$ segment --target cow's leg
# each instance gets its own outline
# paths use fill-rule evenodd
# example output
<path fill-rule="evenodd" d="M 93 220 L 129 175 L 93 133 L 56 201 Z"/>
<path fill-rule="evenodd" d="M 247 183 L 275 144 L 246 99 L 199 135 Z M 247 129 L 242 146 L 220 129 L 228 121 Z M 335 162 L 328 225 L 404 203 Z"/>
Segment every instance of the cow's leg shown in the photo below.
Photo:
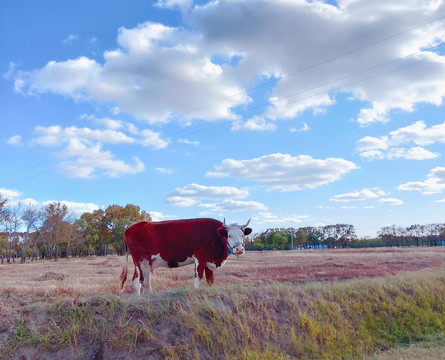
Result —
<path fill-rule="evenodd" d="M 206 262 L 203 261 L 199 262 L 199 260 L 195 258 L 195 279 L 194 286 L 195 288 L 199 288 L 199 283 L 200 279 L 202 279 L 205 267 Z"/>
<path fill-rule="evenodd" d="M 205 269 L 205 274 L 207 283 L 211 285 L 214 283 L 214 274 L 212 270 L 206 266 Z"/>
<path fill-rule="evenodd" d="M 140 272 L 139 265 L 135 265 L 135 270 L 132 281 L 133 287 L 137 295 L 139 295 L 141 294 L 141 290 L 142 284 L 140 278 Z"/>
<path fill-rule="evenodd" d="M 150 263 L 148 260 L 145 259 L 141 262 L 140 267 L 142 274 L 141 279 L 141 281 L 143 288 L 146 288 L 148 284 L 148 291 L 149 293 L 153 293 L 153 288 L 152 290 L 151 282 L 150 273 L 152 270 Z"/>

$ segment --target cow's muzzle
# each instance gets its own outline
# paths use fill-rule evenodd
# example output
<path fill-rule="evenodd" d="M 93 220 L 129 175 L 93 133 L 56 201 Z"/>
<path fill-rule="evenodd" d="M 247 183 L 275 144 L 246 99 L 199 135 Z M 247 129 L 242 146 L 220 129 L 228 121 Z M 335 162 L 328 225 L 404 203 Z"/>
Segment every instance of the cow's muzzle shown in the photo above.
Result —
<path fill-rule="evenodd" d="M 230 253 L 232 253 L 236 255 L 240 255 L 244 254 L 245 250 L 245 249 L 242 243 L 236 243 L 232 248 L 230 245 L 228 246 Z"/>

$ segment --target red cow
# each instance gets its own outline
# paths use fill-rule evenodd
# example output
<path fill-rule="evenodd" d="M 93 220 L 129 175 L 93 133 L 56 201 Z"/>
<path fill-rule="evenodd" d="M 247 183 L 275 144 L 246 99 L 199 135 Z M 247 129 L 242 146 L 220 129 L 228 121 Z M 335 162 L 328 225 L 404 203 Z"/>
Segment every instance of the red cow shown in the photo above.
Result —
<path fill-rule="evenodd" d="M 138 295 L 147 282 L 149 292 L 153 292 L 150 281 L 150 272 L 159 267 L 166 267 L 173 268 L 195 263 L 195 288 L 199 288 L 199 282 L 205 270 L 207 283 L 212 284 L 214 280 L 213 271 L 224 264 L 228 256 L 232 253 L 239 255 L 244 254 L 243 237 L 251 233 L 252 229 L 247 227 L 251 219 L 243 226 L 235 224 L 227 225 L 215 219 L 203 218 L 197 219 L 167 221 L 159 222 L 147 222 L 143 221 L 132 225 L 125 231 L 124 236 L 127 247 L 126 263 L 121 274 L 121 290 L 127 278 L 128 249 L 131 253 L 135 267 L 133 278 L 133 286 Z"/>

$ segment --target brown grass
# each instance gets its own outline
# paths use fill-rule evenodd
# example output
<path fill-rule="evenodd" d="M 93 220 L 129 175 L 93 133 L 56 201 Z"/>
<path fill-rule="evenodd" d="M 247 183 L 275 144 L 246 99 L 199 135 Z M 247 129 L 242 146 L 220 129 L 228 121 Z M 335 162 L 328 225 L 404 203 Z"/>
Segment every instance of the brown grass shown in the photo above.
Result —
<path fill-rule="evenodd" d="M 410 248 L 268 252 L 250 252 L 240 257 L 231 256 L 225 266 L 215 272 L 215 286 L 209 287 L 203 280 L 199 291 L 193 289 L 194 266 L 172 269 L 156 269 L 152 284 L 156 293 L 150 296 L 132 297 L 131 281 L 127 281 L 123 296 L 119 289 L 119 276 L 126 258 L 118 256 L 48 261 L 0 266 L 0 348 L 5 347 L 4 359 L 31 359 L 39 356 L 49 360 L 64 358 L 81 359 L 136 359 L 141 358 L 166 359 L 280 359 L 292 358 L 311 359 L 359 359 L 361 354 L 369 354 L 378 349 L 386 350 L 399 344 L 409 345 L 432 334 L 445 332 L 445 276 L 445 248 Z M 376 359 L 397 359 L 385 353 Z M 129 276 L 134 272 L 130 259 Z M 436 348 L 428 352 L 435 354 Z"/>
<path fill-rule="evenodd" d="M 397 248 L 314 250 L 277 252 L 273 251 L 259 252 L 249 252 L 239 257 L 232 255 L 224 266 L 215 272 L 215 285 L 246 284 L 254 285 L 269 284 L 276 282 L 297 283 L 312 281 L 330 281 L 355 278 L 391 275 L 428 269 L 445 269 L 445 248 L 441 247 L 428 248 Z M 0 293 L 42 297 L 55 296 L 80 296 L 106 294 L 120 294 L 119 283 L 119 276 L 125 261 L 125 257 L 110 256 L 85 258 L 61 259 L 57 261 L 39 261 L 31 263 L 6 265 L 0 266 Z M 194 266 L 190 265 L 185 267 L 172 269 L 159 268 L 155 270 L 155 274 L 152 278 L 152 285 L 155 291 L 193 286 Z M 130 257 L 128 272 L 130 281 L 134 269 Z M 124 291 L 128 293 L 132 292 L 131 282 L 127 280 Z M 201 280 L 201 286 L 207 286 L 206 282 Z"/>

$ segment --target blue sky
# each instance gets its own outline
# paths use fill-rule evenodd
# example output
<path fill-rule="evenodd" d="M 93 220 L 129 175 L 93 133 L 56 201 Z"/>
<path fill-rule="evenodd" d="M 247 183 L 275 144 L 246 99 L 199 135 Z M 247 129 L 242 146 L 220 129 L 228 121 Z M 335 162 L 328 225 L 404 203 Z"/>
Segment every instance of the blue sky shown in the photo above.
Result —
<path fill-rule="evenodd" d="M 243 223 L 251 216 L 254 233 L 273 227 L 318 226 L 339 223 L 353 224 L 359 236 L 374 236 L 384 226 L 445 222 L 445 114 L 443 102 L 445 91 L 445 4 L 441 1 L 356 0 L 334 1 L 275 0 L 199 1 L 186 0 L 76 1 L 44 1 L 5 0 L 0 3 L 0 125 L 0 192 L 13 205 L 19 202 L 41 206 L 51 201 L 64 201 L 75 215 L 113 204 L 134 204 L 149 212 L 155 220 L 208 217 Z"/>

